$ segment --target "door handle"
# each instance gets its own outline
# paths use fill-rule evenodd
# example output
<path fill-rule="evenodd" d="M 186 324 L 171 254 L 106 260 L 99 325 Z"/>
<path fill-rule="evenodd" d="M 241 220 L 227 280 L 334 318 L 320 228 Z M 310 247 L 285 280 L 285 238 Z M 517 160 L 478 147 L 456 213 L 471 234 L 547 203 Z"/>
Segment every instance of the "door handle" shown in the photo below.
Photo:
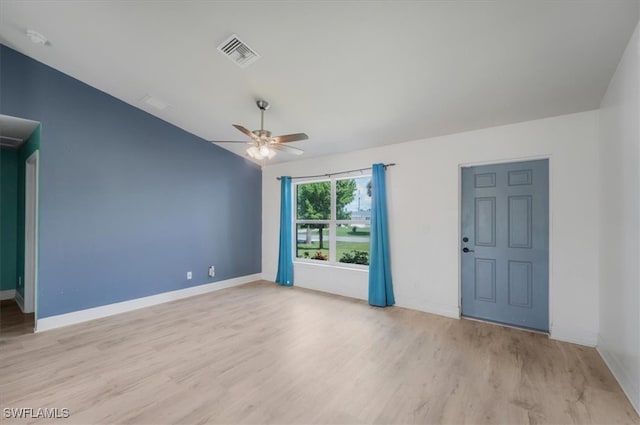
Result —
<path fill-rule="evenodd" d="M 465 253 L 471 252 L 475 252 L 475 251 L 470 249 L 466 247 L 465 247 L 461 250 Z"/>

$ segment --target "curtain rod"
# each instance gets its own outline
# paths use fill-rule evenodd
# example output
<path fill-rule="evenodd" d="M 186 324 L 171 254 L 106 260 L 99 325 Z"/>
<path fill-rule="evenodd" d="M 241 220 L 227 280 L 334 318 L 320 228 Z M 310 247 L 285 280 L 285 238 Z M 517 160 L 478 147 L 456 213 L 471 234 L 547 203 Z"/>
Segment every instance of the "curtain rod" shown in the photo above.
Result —
<path fill-rule="evenodd" d="M 346 174 L 362 171 L 370 170 L 373 168 L 371 167 L 365 167 L 367 168 L 363 168 L 351 170 L 332 173 L 322 174 L 318 175 L 300 176 L 291 177 L 292 180 L 295 179 L 311 178 L 322 177 L 330 177 L 335 175 Z M 389 167 L 397 165 L 394 163 L 387 163 L 389 164 L 384 164 L 384 168 L 386 169 Z M 281 180 L 281 177 L 276 177 L 277 180 Z"/>

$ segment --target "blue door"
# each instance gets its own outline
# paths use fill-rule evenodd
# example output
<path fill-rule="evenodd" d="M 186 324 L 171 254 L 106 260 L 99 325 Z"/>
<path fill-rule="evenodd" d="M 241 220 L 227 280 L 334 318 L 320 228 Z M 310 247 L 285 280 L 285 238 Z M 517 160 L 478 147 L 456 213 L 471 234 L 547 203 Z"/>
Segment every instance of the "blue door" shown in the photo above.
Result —
<path fill-rule="evenodd" d="M 523 162 L 462 168 L 462 239 L 460 245 L 462 252 L 462 315 L 537 330 L 548 331 L 548 280 L 549 272 L 548 261 L 549 229 L 548 160 L 536 160 Z"/>

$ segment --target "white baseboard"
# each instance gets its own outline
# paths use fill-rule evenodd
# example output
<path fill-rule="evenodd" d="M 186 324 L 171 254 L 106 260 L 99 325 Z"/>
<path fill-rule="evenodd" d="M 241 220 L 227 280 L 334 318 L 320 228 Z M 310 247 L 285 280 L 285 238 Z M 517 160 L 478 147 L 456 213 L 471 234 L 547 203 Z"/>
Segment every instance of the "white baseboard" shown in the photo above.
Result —
<path fill-rule="evenodd" d="M 347 290 L 343 290 L 334 288 L 330 288 L 328 289 L 321 286 L 314 282 L 310 284 L 308 282 L 300 283 L 295 282 L 294 286 L 319 292 L 340 296 L 360 300 L 367 301 L 367 297 L 359 294 L 358 288 L 348 288 Z M 268 279 L 273 282 L 275 279 Z"/>
<path fill-rule="evenodd" d="M 637 384 L 630 377 L 633 375 L 628 371 L 626 371 L 623 365 L 615 355 L 606 349 L 599 343 L 596 349 L 613 375 L 618 382 L 623 391 L 638 414 L 640 415 L 640 389 Z"/>
<path fill-rule="evenodd" d="M 596 347 L 598 340 L 598 334 L 594 332 L 573 331 L 552 326 L 550 333 L 550 338 L 556 340 L 577 344 L 586 346 L 591 347 Z"/>
<path fill-rule="evenodd" d="M 241 285 L 261 279 L 263 274 L 259 273 L 221 281 L 214 282 L 150 296 L 77 311 L 59 315 L 44 318 L 36 320 L 36 328 L 35 332 L 41 332 L 88 321 L 114 315 L 168 302 L 211 292 L 235 286 Z"/>
<path fill-rule="evenodd" d="M 338 290 L 336 285 L 327 289 L 327 285 L 320 285 L 307 282 L 297 282 L 293 285 L 301 288 L 310 289 L 313 291 L 323 292 L 329 294 L 338 295 L 342 297 L 352 298 L 359 300 L 368 301 L 367 292 L 362 293 L 361 288 L 356 287 L 349 290 Z M 427 313 L 435 314 L 456 319 L 460 319 L 460 311 L 457 306 L 454 307 L 441 304 L 428 304 L 420 305 L 416 304 L 399 302 L 396 300 L 395 306 L 420 311 Z M 273 281 L 273 278 L 265 277 L 265 280 Z M 325 266 L 316 266 L 319 267 L 327 267 Z"/>
<path fill-rule="evenodd" d="M 20 309 L 23 313 L 25 312 L 25 308 L 24 299 L 20 292 L 16 291 L 15 294 L 15 300 Z"/>
<path fill-rule="evenodd" d="M 16 290 L 14 289 L 10 289 L 8 290 L 4 290 L 0 291 L 0 300 L 10 300 L 15 298 L 16 294 Z"/>
<path fill-rule="evenodd" d="M 395 306 L 419 311 L 443 316 L 456 319 L 460 319 L 460 312 L 458 307 L 456 306 L 445 305 L 441 304 L 429 303 L 423 305 L 419 305 L 410 303 L 396 302 Z"/>

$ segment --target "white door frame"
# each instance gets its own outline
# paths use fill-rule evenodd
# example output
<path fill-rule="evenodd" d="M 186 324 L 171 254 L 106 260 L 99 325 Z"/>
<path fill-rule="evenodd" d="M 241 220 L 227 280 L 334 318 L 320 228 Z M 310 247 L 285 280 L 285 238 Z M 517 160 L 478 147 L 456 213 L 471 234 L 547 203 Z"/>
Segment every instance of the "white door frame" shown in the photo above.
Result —
<path fill-rule="evenodd" d="M 38 209 L 39 187 L 39 150 L 35 150 L 27 159 L 25 165 L 25 221 L 24 284 L 24 313 L 30 313 L 35 312 L 37 318 L 37 294 L 38 272 Z"/>

